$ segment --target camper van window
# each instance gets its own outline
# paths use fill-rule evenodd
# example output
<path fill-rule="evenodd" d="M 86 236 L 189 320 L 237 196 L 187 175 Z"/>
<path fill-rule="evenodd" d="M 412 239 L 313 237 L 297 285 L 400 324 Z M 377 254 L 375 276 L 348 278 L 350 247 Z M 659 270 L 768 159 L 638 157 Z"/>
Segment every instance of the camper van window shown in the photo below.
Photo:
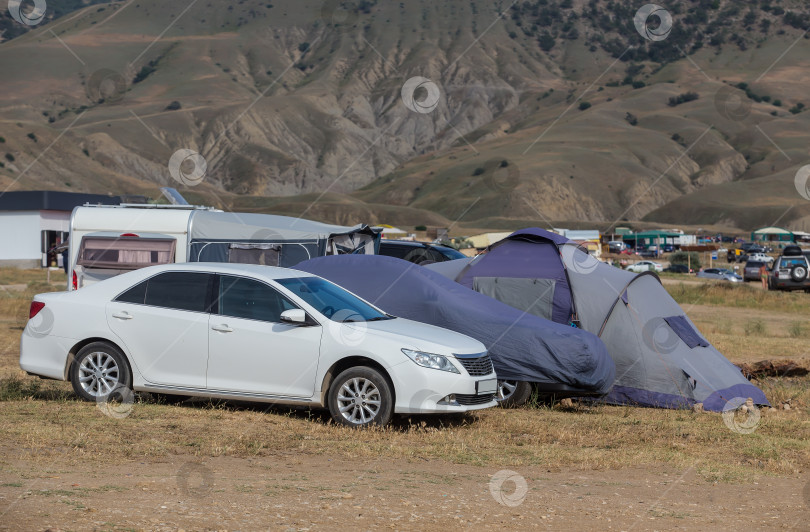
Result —
<path fill-rule="evenodd" d="M 87 236 L 82 239 L 77 261 L 78 265 L 89 268 L 110 269 L 121 269 L 132 270 L 154 265 L 172 263 L 174 260 L 176 239 L 139 238 L 133 237 L 91 237 Z"/>
<path fill-rule="evenodd" d="M 228 263 L 253 264 L 257 264 L 271 266 L 279 266 L 281 246 L 277 244 L 231 244 L 228 254 Z"/>

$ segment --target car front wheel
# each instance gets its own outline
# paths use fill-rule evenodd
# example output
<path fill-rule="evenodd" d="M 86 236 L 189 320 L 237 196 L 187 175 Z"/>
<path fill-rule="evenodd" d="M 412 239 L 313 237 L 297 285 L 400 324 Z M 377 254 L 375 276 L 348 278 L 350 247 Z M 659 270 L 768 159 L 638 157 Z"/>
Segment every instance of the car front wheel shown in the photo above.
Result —
<path fill-rule="evenodd" d="M 113 345 L 103 342 L 93 342 L 82 348 L 77 354 L 69 372 L 70 381 L 76 394 L 86 401 L 97 401 L 106 399 L 112 392 L 122 387 L 127 389 L 131 389 L 131 377 L 128 365 L 123 354 Z"/>
<path fill-rule="evenodd" d="M 496 399 L 500 406 L 504 408 L 513 408 L 522 406 L 529 400 L 532 390 L 531 383 L 523 381 L 505 380 L 498 380 L 498 385 Z"/>
<path fill-rule="evenodd" d="M 335 422 L 352 427 L 361 428 L 373 425 L 384 426 L 389 422 L 393 414 L 393 397 L 390 386 L 387 380 L 380 372 L 373 368 L 364 366 L 360 366 L 347 369 L 339 374 L 332 383 L 329 389 L 328 404 L 331 415 Z"/>

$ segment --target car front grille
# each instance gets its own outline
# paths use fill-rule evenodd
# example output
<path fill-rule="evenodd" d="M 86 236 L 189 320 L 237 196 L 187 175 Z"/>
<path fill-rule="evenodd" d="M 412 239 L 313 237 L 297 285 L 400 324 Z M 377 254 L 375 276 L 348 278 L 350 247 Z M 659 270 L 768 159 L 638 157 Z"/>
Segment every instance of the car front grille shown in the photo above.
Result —
<path fill-rule="evenodd" d="M 483 376 L 488 375 L 493 372 L 493 365 L 490 357 L 488 353 L 484 353 L 482 356 L 472 357 L 465 357 L 460 355 L 456 355 L 457 359 L 463 366 L 470 376 Z"/>
<path fill-rule="evenodd" d="M 495 395 L 493 394 L 473 395 L 475 394 L 455 394 L 456 401 L 459 405 L 468 406 L 473 406 L 478 405 L 485 404 L 494 400 Z"/>

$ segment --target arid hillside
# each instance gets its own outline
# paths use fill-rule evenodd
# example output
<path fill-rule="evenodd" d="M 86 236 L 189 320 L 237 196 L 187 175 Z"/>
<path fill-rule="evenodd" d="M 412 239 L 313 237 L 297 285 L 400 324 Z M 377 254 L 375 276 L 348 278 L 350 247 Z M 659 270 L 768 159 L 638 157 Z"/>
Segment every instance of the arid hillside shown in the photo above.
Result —
<path fill-rule="evenodd" d="M 633 222 L 749 228 L 773 223 L 810 231 L 810 202 L 797 192 L 797 170 L 810 162 L 810 114 L 805 111 L 810 73 L 810 7 L 800 1 L 686 1 L 634 24 L 637 2 L 592 0 L 400 2 L 249 1 L 72 3 L 47 12 L 43 22 L 29 26 L 3 16 L 0 58 L 4 73 L 0 95 L 0 188 L 35 188 L 157 195 L 157 186 L 175 185 L 190 199 L 234 209 L 280 212 L 345 223 L 356 221 L 508 228 L 528 224 L 586 223 L 603 228 Z M 179 149 L 199 153 L 197 174 L 188 159 L 173 178 L 170 162 Z"/>

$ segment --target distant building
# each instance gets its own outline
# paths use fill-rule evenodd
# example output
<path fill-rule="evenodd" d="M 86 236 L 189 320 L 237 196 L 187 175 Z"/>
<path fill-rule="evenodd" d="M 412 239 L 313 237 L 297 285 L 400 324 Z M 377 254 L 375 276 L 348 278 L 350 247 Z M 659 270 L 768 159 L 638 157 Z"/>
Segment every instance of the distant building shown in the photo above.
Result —
<path fill-rule="evenodd" d="M 494 233 L 485 233 L 468 237 L 467 240 L 471 241 L 474 248 L 479 250 L 484 249 L 497 242 L 504 239 L 512 233 L 510 232 L 498 232 Z"/>
<path fill-rule="evenodd" d="M 795 237 L 794 233 L 786 229 L 778 227 L 771 227 L 759 228 L 751 233 L 751 241 L 776 242 L 795 242 Z"/>
<path fill-rule="evenodd" d="M 52 264 L 60 265 L 60 255 L 49 251 L 67 240 L 71 213 L 75 207 L 86 203 L 97 204 L 116 205 L 121 203 L 121 197 L 101 195 L 51 191 L 19 191 L 0 194 L 0 266 L 27 268 L 46 267 Z"/>
<path fill-rule="evenodd" d="M 406 239 L 410 236 L 406 231 L 387 224 L 379 224 L 373 228 L 381 230 L 381 238 L 386 239 Z"/>

